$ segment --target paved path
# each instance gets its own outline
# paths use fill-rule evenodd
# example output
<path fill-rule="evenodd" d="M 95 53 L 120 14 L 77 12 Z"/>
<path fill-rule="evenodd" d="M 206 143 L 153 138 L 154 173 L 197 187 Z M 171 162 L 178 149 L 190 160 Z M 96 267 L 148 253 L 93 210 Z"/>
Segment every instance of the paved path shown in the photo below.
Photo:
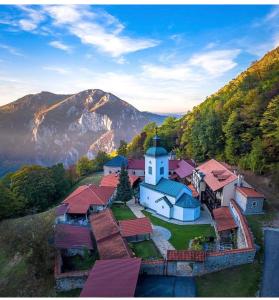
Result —
<path fill-rule="evenodd" d="M 127 200 L 127 205 L 131 210 L 137 218 L 141 218 L 146 216 L 142 213 L 143 207 L 142 207 L 137 203 L 135 203 L 135 199 L 134 198 L 132 199 L 128 201 Z"/>
<path fill-rule="evenodd" d="M 264 263 L 263 278 L 260 295 L 262 297 L 279 297 L 279 283 L 278 285 L 279 279 L 279 228 L 277 229 L 266 229 L 264 232 L 264 248 L 265 246 Z"/>

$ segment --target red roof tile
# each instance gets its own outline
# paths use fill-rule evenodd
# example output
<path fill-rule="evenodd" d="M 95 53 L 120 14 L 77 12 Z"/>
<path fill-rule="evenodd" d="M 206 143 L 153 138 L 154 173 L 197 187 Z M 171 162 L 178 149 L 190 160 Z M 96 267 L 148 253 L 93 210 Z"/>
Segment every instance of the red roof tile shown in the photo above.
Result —
<path fill-rule="evenodd" d="M 132 253 L 126 242 L 122 237 L 120 233 L 120 229 L 114 218 L 114 217 L 110 209 L 107 209 L 103 211 L 96 214 L 93 214 L 90 218 L 91 225 L 92 231 L 96 240 L 98 249 L 99 255 L 101 259 L 122 258 L 127 258 L 132 256 Z"/>
<path fill-rule="evenodd" d="M 145 234 L 149 234 L 153 232 L 152 227 L 149 218 L 145 217 L 141 218 L 139 218 L 131 220 L 127 220 L 119 221 L 119 223 L 121 234 L 124 237 L 129 237 L 137 235 Z"/>
<path fill-rule="evenodd" d="M 134 297 L 136 287 L 141 263 L 141 259 L 137 258 L 131 258 L 129 259 L 122 259 L 102 260 L 98 260 L 93 267 L 85 284 L 80 295 L 82 297 Z"/>
<path fill-rule="evenodd" d="M 66 204 L 62 204 L 57 207 L 56 208 L 55 212 L 56 216 L 60 216 L 64 215 L 67 211 L 68 209 L 68 205 Z"/>
<path fill-rule="evenodd" d="M 143 159 L 129 159 L 128 162 L 128 169 L 143 170 L 145 169 L 145 160 Z"/>
<path fill-rule="evenodd" d="M 236 224 L 234 219 L 228 207 L 219 207 L 221 208 L 213 209 L 213 215 L 216 223 L 217 231 L 219 232 L 236 228 L 238 227 Z"/>
<path fill-rule="evenodd" d="M 175 169 L 176 174 L 181 178 L 184 178 L 191 175 L 194 169 L 194 167 L 187 162 L 183 160 L 180 160 L 178 164 L 178 168 Z"/>
<path fill-rule="evenodd" d="M 169 160 L 169 170 L 172 170 L 173 171 L 179 167 L 179 164 L 180 160 Z"/>
<path fill-rule="evenodd" d="M 206 255 L 207 254 L 203 251 L 191 250 L 168 250 L 167 253 L 167 260 L 170 261 L 196 261 L 201 262 L 205 261 Z"/>
<path fill-rule="evenodd" d="M 85 214 L 88 210 L 91 205 L 107 205 L 109 200 L 113 194 L 115 188 L 109 187 L 103 187 L 92 185 L 85 185 L 79 187 L 64 200 L 63 203 L 68 203 L 69 207 L 67 213 L 78 214 Z"/>
<path fill-rule="evenodd" d="M 252 188 L 244 187 L 237 187 L 237 191 L 238 191 L 246 197 L 260 198 L 264 198 L 264 195 L 261 193 Z"/>
<path fill-rule="evenodd" d="M 199 195 L 199 194 L 195 188 L 192 184 L 189 184 L 188 187 L 192 192 L 192 196 L 194 197 L 198 197 Z"/>
<path fill-rule="evenodd" d="M 87 227 L 75 226 L 68 224 L 56 224 L 55 229 L 54 244 L 56 248 L 66 249 L 73 248 L 82 248 L 93 249 L 93 246 L 91 238 L 90 231 Z"/>
<path fill-rule="evenodd" d="M 201 172 L 205 174 L 205 175 L 204 179 L 207 185 L 214 191 L 215 191 L 223 187 L 228 184 L 237 179 L 237 176 L 227 168 L 226 168 L 224 164 L 217 161 L 213 159 L 210 160 L 200 165 L 197 169 Z"/>
<path fill-rule="evenodd" d="M 106 186 L 110 187 L 117 188 L 117 186 L 119 182 L 119 175 L 117 174 L 110 174 L 103 176 L 103 177 L 101 181 L 100 186 Z M 132 187 L 140 178 L 137 176 L 133 175 L 129 175 L 129 177 L 131 185 Z"/>

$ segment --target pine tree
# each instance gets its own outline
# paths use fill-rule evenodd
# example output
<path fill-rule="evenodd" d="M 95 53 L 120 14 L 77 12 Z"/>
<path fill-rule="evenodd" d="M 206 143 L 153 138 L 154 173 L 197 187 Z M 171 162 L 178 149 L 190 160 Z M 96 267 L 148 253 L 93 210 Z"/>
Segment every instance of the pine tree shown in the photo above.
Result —
<path fill-rule="evenodd" d="M 132 197 L 132 190 L 127 170 L 126 170 L 124 165 L 122 165 L 119 177 L 119 182 L 117 186 L 116 200 L 124 202 L 126 206 L 126 202 L 130 200 Z"/>

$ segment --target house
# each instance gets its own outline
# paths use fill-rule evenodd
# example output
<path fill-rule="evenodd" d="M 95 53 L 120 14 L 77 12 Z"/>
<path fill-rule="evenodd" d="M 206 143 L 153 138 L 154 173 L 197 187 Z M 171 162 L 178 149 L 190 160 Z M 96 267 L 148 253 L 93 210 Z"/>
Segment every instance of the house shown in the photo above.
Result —
<path fill-rule="evenodd" d="M 123 166 L 127 167 L 128 163 L 128 159 L 125 157 L 121 155 L 118 155 L 116 156 L 104 164 L 104 175 L 119 173 L 121 169 L 122 165 Z"/>
<path fill-rule="evenodd" d="M 128 242 L 137 242 L 150 239 L 150 236 L 153 231 L 152 226 L 150 220 L 146 217 L 142 217 L 144 218 L 140 218 L 129 220 L 125 220 L 119 221 L 119 225 L 121 234 Z"/>
<path fill-rule="evenodd" d="M 88 227 L 75 226 L 68 224 L 55 224 L 54 239 L 54 244 L 55 248 L 60 250 L 64 252 L 68 256 L 73 256 L 78 254 L 80 255 L 84 255 L 84 249 L 91 251 L 93 250 L 93 245 L 91 237 L 91 233 Z"/>
<path fill-rule="evenodd" d="M 80 297 L 134 297 L 136 287 L 140 270 L 141 262 L 141 258 L 130 258 L 126 259 L 116 259 L 98 260 L 93 267 L 84 286 L 80 295 Z"/>
<path fill-rule="evenodd" d="M 228 168 L 228 166 L 213 159 L 212 159 L 197 167 L 193 172 L 192 180 L 192 184 L 199 194 L 199 197 L 202 202 L 206 203 L 210 210 L 217 208 L 221 206 L 228 206 L 230 199 L 234 198 L 235 194 L 235 187 L 238 181 L 238 176 Z"/>
<path fill-rule="evenodd" d="M 93 215 L 91 215 L 90 219 L 91 227 L 95 240 L 97 247 L 100 259 L 109 259 L 124 258 L 128 258 L 132 257 L 132 253 L 126 241 L 122 238 L 119 227 L 110 209 L 105 210 Z"/>
<path fill-rule="evenodd" d="M 145 173 L 145 164 L 144 159 L 129 159 L 128 162 L 128 168 L 127 166 L 128 174 L 130 175 L 134 175 L 142 177 L 144 177 Z"/>
<path fill-rule="evenodd" d="M 88 185 L 84 185 L 79 187 L 72 193 L 63 201 L 63 205 L 67 205 L 66 216 L 66 220 L 70 219 L 75 220 L 79 222 L 86 221 L 88 220 L 88 215 L 93 212 L 97 212 L 103 210 L 110 205 L 113 200 L 114 188 L 112 187 L 102 186 Z"/>
<path fill-rule="evenodd" d="M 176 174 L 176 179 L 177 177 L 179 181 L 184 183 L 186 184 L 190 184 L 192 179 L 192 174 L 195 168 L 194 167 L 194 166 L 187 161 L 185 160 L 180 160 L 179 162 L 178 160 L 178 165 L 176 169 L 174 170 L 174 174 Z"/>
<path fill-rule="evenodd" d="M 101 180 L 100 185 L 102 187 L 112 187 L 115 189 L 116 189 L 119 182 L 119 174 L 110 174 L 103 176 Z M 135 175 L 129 175 L 129 180 L 132 188 L 135 188 L 140 179 L 141 178 Z"/>
<path fill-rule="evenodd" d="M 145 155 L 145 179 L 140 185 L 140 197 L 139 201 L 141 205 L 156 212 L 158 214 L 170 219 L 172 218 L 183 221 L 194 221 L 200 217 L 200 202 L 192 196 L 192 191 L 185 185 L 179 182 L 169 179 L 169 166 L 168 153 L 164 148 L 160 146 L 160 138 L 156 135 L 153 139 L 153 147 L 148 149 Z"/>
<path fill-rule="evenodd" d="M 263 194 L 255 190 L 254 188 L 250 187 L 241 186 L 237 186 L 236 189 L 235 196 L 235 200 L 242 210 L 245 215 L 254 214 L 258 214 L 263 213 L 263 208 L 264 200 L 265 198 Z"/>

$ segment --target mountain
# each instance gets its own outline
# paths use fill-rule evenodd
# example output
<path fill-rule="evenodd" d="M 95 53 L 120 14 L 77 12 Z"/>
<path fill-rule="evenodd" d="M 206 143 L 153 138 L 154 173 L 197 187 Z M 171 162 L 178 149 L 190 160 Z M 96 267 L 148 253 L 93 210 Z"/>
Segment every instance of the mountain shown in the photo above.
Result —
<path fill-rule="evenodd" d="M 152 121 L 160 124 L 166 117 L 146 112 L 141 112 L 131 105 L 112 94 L 97 89 L 93 89 L 70 95 L 61 95 L 45 92 L 25 96 L 12 103 L 0 107 L 0 158 L 2 169 L 14 169 L 17 164 L 28 163 L 35 163 L 45 165 L 50 165 L 61 161 L 67 166 L 75 162 L 81 156 L 86 154 L 90 157 L 94 156 L 98 150 L 103 150 L 109 152 L 118 147 L 120 139 L 130 141 L 132 137 L 140 132 L 144 125 Z"/>

